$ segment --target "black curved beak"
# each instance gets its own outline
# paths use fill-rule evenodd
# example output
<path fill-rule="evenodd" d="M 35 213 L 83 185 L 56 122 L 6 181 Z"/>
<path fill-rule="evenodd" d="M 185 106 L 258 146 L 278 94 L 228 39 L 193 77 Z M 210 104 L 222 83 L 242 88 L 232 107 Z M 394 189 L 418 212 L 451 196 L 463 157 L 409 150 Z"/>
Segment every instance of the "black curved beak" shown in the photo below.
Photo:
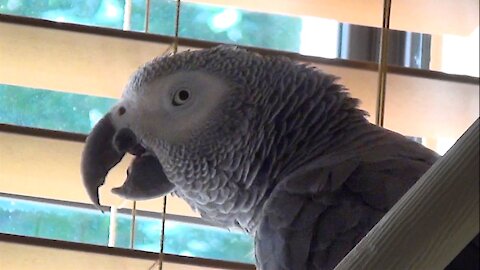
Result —
<path fill-rule="evenodd" d="M 81 172 L 85 188 L 90 198 L 97 208 L 101 208 L 98 191 L 99 187 L 103 185 L 108 172 L 121 161 L 126 152 L 140 153 L 145 150 L 141 148 L 136 137 L 131 130 L 124 128 L 117 131 L 113 123 L 110 112 L 97 123 L 87 138 L 85 146 L 82 154 L 81 167 Z"/>

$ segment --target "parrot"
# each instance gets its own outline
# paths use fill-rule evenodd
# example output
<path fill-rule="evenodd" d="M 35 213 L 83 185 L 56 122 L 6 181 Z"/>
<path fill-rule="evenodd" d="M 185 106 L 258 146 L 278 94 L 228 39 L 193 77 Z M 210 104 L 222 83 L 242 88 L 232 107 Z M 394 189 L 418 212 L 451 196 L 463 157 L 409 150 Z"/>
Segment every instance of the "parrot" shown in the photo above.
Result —
<path fill-rule="evenodd" d="M 338 82 L 339 78 L 307 64 L 297 62 L 285 56 L 269 56 L 231 45 L 220 45 L 214 47 L 159 56 L 141 66 L 131 76 L 119 100 L 94 127 L 87 137 L 81 159 L 81 172 L 85 189 L 94 204 L 100 206 L 98 189 L 104 184 L 108 173 L 127 153 L 135 156 L 127 171 L 127 180 L 112 192 L 126 199 L 143 200 L 171 194 L 183 199 L 205 219 L 228 228 L 237 228 L 253 236 L 256 268 L 261 270 L 304 269 L 333 269 L 403 195 L 440 157 L 437 153 L 402 135 L 369 122 L 367 112 L 359 108 L 360 100 L 351 96 L 349 90 Z M 448 269 L 478 269 L 478 235 L 450 265 Z"/>

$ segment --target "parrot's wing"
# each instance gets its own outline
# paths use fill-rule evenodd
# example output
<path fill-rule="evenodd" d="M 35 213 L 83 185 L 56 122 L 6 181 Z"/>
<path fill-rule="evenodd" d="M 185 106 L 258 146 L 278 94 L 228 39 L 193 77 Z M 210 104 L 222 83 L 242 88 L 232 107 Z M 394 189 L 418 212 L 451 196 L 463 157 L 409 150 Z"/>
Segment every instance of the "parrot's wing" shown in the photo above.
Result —
<path fill-rule="evenodd" d="M 340 260 L 349 252 L 395 203 L 421 176 L 430 167 L 437 157 L 434 153 L 393 133 L 391 138 L 382 143 L 377 141 L 379 147 L 371 148 L 365 151 L 358 150 L 355 155 L 330 156 L 313 161 L 284 179 L 274 190 L 264 209 L 264 215 L 255 236 L 257 261 L 262 270 L 279 269 L 333 269 Z"/>

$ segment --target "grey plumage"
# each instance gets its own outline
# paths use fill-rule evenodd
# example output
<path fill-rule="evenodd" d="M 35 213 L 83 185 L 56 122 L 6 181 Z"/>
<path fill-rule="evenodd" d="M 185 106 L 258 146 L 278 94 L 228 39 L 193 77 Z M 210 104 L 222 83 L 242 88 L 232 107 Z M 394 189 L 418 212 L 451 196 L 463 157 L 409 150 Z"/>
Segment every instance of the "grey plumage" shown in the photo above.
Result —
<path fill-rule="evenodd" d="M 229 46 L 220 46 L 211 49 L 187 52 L 155 59 L 142 67 L 133 75 L 120 101 L 94 130 L 87 144 L 82 161 L 82 168 L 87 190 L 95 203 L 98 199 L 97 189 L 103 182 L 104 176 L 122 155 L 139 145 L 148 149 L 159 162 L 151 169 L 162 170 L 166 178 L 158 183 L 170 183 L 158 195 L 171 191 L 183 198 L 205 218 L 229 227 L 237 227 L 253 235 L 255 239 L 257 264 L 262 269 L 332 269 L 404 193 L 439 157 L 434 152 L 398 134 L 371 124 L 366 120 L 364 111 L 358 109 L 358 100 L 351 97 L 344 87 L 336 83 L 336 78 L 307 66 L 295 63 L 286 58 L 266 57 Z M 129 179 L 127 186 L 142 185 L 143 181 L 156 182 L 145 178 Z M 117 137 L 111 130 L 130 130 L 133 136 Z M 105 156 L 103 161 L 91 154 L 101 152 L 117 154 Z M 111 143 L 104 143 L 110 136 Z M 137 162 L 143 161 L 139 155 Z"/>

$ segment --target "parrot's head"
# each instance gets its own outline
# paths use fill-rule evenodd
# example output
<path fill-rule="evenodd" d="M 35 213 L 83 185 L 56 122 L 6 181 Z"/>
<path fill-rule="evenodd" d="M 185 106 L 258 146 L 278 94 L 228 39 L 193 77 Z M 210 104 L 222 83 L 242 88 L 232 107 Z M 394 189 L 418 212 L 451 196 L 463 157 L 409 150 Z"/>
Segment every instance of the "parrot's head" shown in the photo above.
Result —
<path fill-rule="evenodd" d="M 203 215 L 214 209 L 224 214 L 235 212 L 244 213 L 257 206 L 281 174 L 289 171 L 306 159 L 322 150 L 325 139 L 317 139 L 322 132 L 336 129 L 330 120 L 345 118 L 347 114 L 339 111 L 357 111 L 357 100 L 349 97 L 343 87 L 334 83 L 336 78 L 282 57 L 267 57 L 232 46 L 220 46 L 209 49 L 183 52 L 174 55 L 158 57 L 141 67 L 131 78 L 119 102 L 96 125 L 87 139 L 82 159 L 82 173 L 85 187 L 94 203 L 99 204 L 98 189 L 103 184 L 108 171 L 114 167 L 127 152 L 137 156 L 130 166 L 127 182 L 114 192 L 126 198 L 149 198 L 163 195 L 172 191 L 183 198 Z M 363 119 L 364 114 L 357 113 Z"/>
<path fill-rule="evenodd" d="M 96 124 L 86 141 L 82 159 L 82 175 L 87 192 L 94 203 L 99 206 L 98 188 L 103 185 L 108 172 L 128 153 L 136 156 L 129 169 L 127 180 L 122 187 L 113 189 L 114 193 L 129 199 L 146 199 L 163 195 L 174 190 L 176 184 L 181 186 L 190 184 L 195 179 L 195 185 L 200 186 L 201 177 L 206 178 L 206 167 L 232 157 L 227 151 L 233 150 L 232 133 L 237 133 L 247 119 L 242 119 L 243 111 L 241 97 L 243 91 L 238 91 L 240 82 L 233 79 L 240 70 L 233 70 L 230 65 L 241 59 L 245 60 L 246 51 L 228 46 L 220 46 L 210 50 L 185 52 L 174 55 L 158 57 L 141 67 L 130 79 L 119 102 Z M 147 152 L 158 156 L 159 163 L 155 163 L 150 159 L 141 158 Z M 152 191 L 153 187 L 158 187 L 167 181 L 172 183 Z M 229 149 L 215 149 L 219 142 Z M 225 57 L 231 60 L 221 64 Z M 216 155 L 223 154 L 223 158 Z"/>

